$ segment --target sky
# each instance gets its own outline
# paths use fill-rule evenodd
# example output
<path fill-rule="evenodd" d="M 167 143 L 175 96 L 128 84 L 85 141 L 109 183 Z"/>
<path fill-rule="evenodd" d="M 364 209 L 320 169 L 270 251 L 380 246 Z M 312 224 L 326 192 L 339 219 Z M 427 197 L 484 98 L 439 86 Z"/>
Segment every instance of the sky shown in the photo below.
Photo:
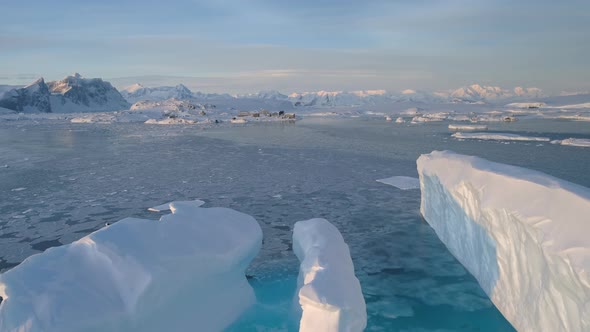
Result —
<path fill-rule="evenodd" d="M 196 91 L 242 93 L 273 89 L 287 93 L 295 91 L 384 89 L 392 91 L 408 90 L 443 91 L 475 83 L 511 88 L 516 86 L 539 87 L 547 93 L 590 91 L 590 0 L 486 0 L 367 0 L 361 1 L 339 0 L 220 0 L 214 1 L 182 0 L 178 1 L 124 0 L 83 1 L 77 0 L 36 0 L 18 1 L 0 0 L 0 84 L 26 84 L 41 76 L 48 80 L 60 79 L 76 71 L 87 77 L 103 77 L 119 88 L 137 82 L 147 86 L 183 84 Z"/>

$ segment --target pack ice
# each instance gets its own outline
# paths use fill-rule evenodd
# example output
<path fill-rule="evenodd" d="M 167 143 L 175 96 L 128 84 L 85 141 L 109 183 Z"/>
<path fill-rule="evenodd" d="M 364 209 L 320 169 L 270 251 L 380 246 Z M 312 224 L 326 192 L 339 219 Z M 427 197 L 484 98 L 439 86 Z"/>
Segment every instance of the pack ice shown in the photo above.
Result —
<path fill-rule="evenodd" d="M 18 266 L 0 276 L 0 295 L 5 299 L 0 305 L 0 331 L 219 331 L 228 326 L 255 302 L 255 294 L 247 281 L 244 272 L 247 266 L 260 250 L 263 232 L 255 219 L 245 214 L 226 208 L 199 208 L 192 202 L 174 202 L 170 205 L 172 213 L 161 217 L 161 221 L 127 218 L 91 234 L 71 244 L 49 249 L 41 254 L 31 256 Z"/>
<path fill-rule="evenodd" d="M 366 307 L 360 284 L 354 273 L 354 268 L 349 249 L 337 228 L 326 220 L 317 218 L 304 221 L 300 221 L 295 224 L 293 234 L 293 251 L 301 262 L 298 280 L 297 299 L 302 310 L 299 331 L 310 332 L 321 331 L 325 332 L 348 331 L 362 331 L 366 326 L 367 320 Z"/>
<path fill-rule="evenodd" d="M 517 167 L 495 163 L 479 158 L 460 155 L 446 151 L 440 152 L 436 151 L 419 157 L 417 163 L 422 194 L 421 205 L 422 214 L 451 252 L 475 277 L 494 303 L 518 331 L 590 331 L 590 189 L 558 179 L 542 173 Z"/>

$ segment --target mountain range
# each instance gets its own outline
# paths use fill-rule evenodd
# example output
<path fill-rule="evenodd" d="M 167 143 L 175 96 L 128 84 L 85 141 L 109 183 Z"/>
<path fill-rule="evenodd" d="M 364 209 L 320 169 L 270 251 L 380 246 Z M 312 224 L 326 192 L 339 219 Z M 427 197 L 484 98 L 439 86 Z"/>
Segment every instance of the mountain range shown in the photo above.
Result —
<path fill-rule="evenodd" d="M 140 84 L 134 84 L 119 91 L 109 83 L 99 78 L 86 79 L 77 73 L 58 81 L 46 82 L 41 78 L 27 86 L 19 87 L 0 85 L 0 108 L 11 110 L 17 112 L 48 112 L 61 113 L 111 111 L 129 109 L 132 104 L 143 101 L 185 100 L 226 106 L 229 109 L 240 106 L 264 107 L 269 104 L 281 107 L 333 107 L 385 105 L 393 103 L 459 104 L 489 104 L 496 105 L 522 101 L 536 101 L 543 98 L 541 89 L 518 87 L 511 89 L 475 84 L 454 90 L 432 93 L 408 89 L 397 93 L 380 90 L 336 91 L 323 91 L 283 94 L 277 91 L 264 91 L 254 94 L 235 95 L 194 92 L 182 84 L 174 86 L 145 87 Z"/>

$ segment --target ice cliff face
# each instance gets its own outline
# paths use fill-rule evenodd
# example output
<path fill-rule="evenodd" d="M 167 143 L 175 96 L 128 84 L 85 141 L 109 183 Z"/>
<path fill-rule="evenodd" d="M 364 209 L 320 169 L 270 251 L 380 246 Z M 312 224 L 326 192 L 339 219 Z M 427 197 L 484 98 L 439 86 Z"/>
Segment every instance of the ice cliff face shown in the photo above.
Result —
<path fill-rule="evenodd" d="M 476 278 L 484 290 L 507 319 L 520 331 L 590 331 L 590 229 L 590 189 L 551 177 L 542 173 L 517 167 L 490 162 L 480 158 L 464 156 L 449 152 L 436 152 L 419 157 L 417 163 L 422 194 L 421 213 L 450 251 Z"/>
<path fill-rule="evenodd" d="M 84 79 L 77 73 L 62 80 L 45 83 L 42 78 L 23 88 L 16 88 L 4 93 L 0 100 L 0 106 L 9 109 L 19 112 L 49 112 L 60 113 L 81 112 L 114 111 L 126 109 L 130 106 L 127 102 L 111 84 L 98 78 L 92 79 Z"/>

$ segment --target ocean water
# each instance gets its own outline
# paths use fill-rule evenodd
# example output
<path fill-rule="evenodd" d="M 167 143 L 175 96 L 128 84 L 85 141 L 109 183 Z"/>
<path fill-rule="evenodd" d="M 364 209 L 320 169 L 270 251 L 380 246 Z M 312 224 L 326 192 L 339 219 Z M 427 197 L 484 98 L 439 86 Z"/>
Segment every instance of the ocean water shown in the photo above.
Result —
<path fill-rule="evenodd" d="M 513 331 L 512 327 L 493 306 L 476 281 L 446 249 L 419 213 L 420 190 L 403 191 L 374 181 L 396 175 L 417 176 L 415 161 L 420 154 L 445 149 L 538 170 L 581 185 L 590 186 L 590 149 L 533 142 L 460 141 L 451 138 L 446 122 L 417 125 L 401 125 L 370 118 L 342 119 L 317 118 L 299 121 L 293 124 L 269 124 L 206 128 L 190 126 L 149 126 L 141 124 L 88 124 L 16 122 L 0 122 L 0 270 L 9 269 L 31 255 L 53 246 L 69 243 L 105 225 L 129 216 L 158 219 L 160 214 L 148 212 L 146 208 L 173 200 L 203 199 L 207 206 L 229 207 L 254 216 L 262 227 L 265 237 L 262 250 L 247 271 L 260 302 L 229 330 L 268 331 L 296 328 L 290 317 L 299 263 L 291 250 L 292 227 L 296 221 L 319 217 L 326 218 L 338 227 L 349 246 L 367 304 L 369 331 Z M 582 122 L 547 120 L 531 120 L 512 123 L 490 124 L 490 131 L 508 132 L 561 139 L 571 137 L 590 137 L 590 126 Z"/>

